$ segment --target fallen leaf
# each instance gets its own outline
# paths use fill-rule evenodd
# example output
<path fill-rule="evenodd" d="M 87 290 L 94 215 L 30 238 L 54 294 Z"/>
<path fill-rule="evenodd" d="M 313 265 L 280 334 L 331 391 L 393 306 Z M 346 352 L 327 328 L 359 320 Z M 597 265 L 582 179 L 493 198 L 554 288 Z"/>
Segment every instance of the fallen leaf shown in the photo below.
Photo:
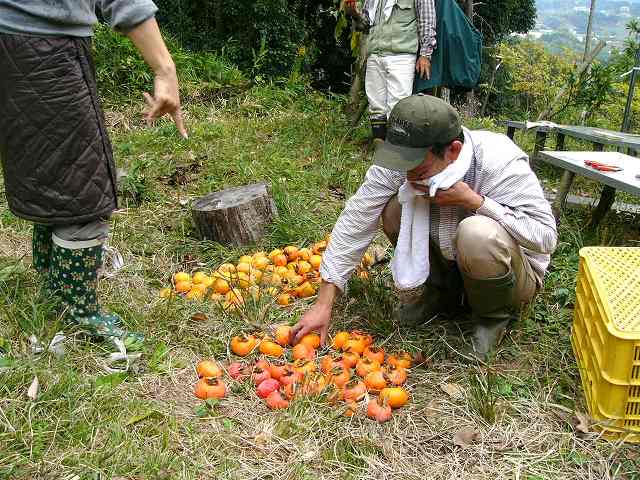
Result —
<path fill-rule="evenodd" d="M 465 392 L 463 388 L 459 384 L 451 383 L 441 384 L 441 389 L 446 393 L 453 399 L 463 399 L 465 396 Z"/>
<path fill-rule="evenodd" d="M 199 312 L 192 315 L 191 320 L 201 322 L 203 322 L 207 320 L 207 315 L 201 312 Z"/>
<path fill-rule="evenodd" d="M 35 376 L 30 386 L 27 391 L 27 395 L 32 401 L 36 401 L 39 391 L 39 381 L 37 376 Z"/>
<path fill-rule="evenodd" d="M 476 442 L 480 441 L 480 433 L 472 428 L 465 428 L 456 432 L 453 438 L 453 444 L 465 448 Z"/>
<path fill-rule="evenodd" d="M 588 415 L 580 411 L 576 411 L 571 421 L 573 425 L 575 430 L 580 433 L 585 434 L 589 433 L 590 419 Z"/>
<path fill-rule="evenodd" d="M 420 365 L 424 364 L 427 360 L 427 358 L 422 351 L 418 351 L 413 354 L 413 364 L 416 365 Z"/>

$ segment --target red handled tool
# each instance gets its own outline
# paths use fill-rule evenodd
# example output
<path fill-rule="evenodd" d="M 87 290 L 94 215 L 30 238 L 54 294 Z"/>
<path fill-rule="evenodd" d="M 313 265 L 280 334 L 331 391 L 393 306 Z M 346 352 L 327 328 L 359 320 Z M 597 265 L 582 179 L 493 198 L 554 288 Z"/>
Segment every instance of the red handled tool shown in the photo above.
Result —
<path fill-rule="evenodd" d="M 608 172 L 617 172 L 623 170 L 621 167 L 591 160 L 584 160 L 584 164 L 599 171 Z"/>

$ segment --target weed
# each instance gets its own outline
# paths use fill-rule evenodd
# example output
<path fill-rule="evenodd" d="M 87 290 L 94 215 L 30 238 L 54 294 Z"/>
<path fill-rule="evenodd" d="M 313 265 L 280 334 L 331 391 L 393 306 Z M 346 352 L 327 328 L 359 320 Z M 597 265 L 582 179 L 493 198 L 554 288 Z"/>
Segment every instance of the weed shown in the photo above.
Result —
<path fill-rule="evenodd" d="M 470 409 L 490 424 L 496 423 L 496 405 L 498 398 L 498 382 L 496 374 L 489 370 L 479 370 L 469 373 L 469 378 L 468 401 Z"/>

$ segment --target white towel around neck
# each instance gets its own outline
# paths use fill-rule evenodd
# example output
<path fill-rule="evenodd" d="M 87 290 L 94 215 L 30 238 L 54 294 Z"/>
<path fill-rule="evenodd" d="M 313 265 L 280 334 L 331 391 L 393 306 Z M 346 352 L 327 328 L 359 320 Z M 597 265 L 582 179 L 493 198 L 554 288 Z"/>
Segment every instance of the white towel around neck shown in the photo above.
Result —
<path fill-rule="evenodd" d="M 399 289 L 409 289 L 418 287 L 426 281 L 430 274 L 429 251 L 430 225 L 430 200 L 426 198 L 424 193 L 415 189 L 410 182 L 406 181 L 398 190 L 398 200 L 401 206 L 401 219 L 400 230 L 393 258 L 391 262 L 391 269 L 395 285 Z M 462 179 L 470 168 L 472 155 L 472 149 L 465 143 L 459 157 L 442 172 L 423 182 L 428 188 L 429 197 L 434 197 L 438 189 L 447 189 Z"/>
<path fill-rule="evenodd" d="M 398 0 L 373 0 L 371 11 L 369 13 L 371 24 L 375 24 L 378 8 L 379 2 L 386 2 L 383 7 L 383 17 L 384 21 L 388 20 L 392 12 L 393 8 L 396 4 Z"/>

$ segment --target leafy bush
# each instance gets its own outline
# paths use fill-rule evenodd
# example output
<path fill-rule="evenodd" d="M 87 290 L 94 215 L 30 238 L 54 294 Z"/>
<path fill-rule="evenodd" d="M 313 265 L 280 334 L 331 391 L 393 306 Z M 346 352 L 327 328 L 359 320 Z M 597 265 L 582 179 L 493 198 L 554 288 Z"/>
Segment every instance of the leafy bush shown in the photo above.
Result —
<path fill-rule="evenodd" d="M 153 74 L 133 44 L 125 37 L 112 31 L 106 26 L 101 24 L 96 28 L 93 46 L 98 86 L 102 95 L 115 99 L 140 96 L 143 91 L 152 90 Z M 175 62 L 183 96 L 208 96 L 222 94 L 230 90 L 236 91 L 248 87 L 248 82 L 243 74 L 235 67 L 219 56 L 209 53 L 185 51 L 173 37 L 165 37 L 166 42 Z"/>
<path fill-rule="evenodd" d="M 313 2 L 298 0 L 158 0 L 158 19 L 163 28 L 171 32 L 184 45 L 191 49 L 213 51 L 221 53 L 235 63 L 245 72 L 253 76 L 288 77 L 295 65 L 299 69 L 308 71 L 319 59 L 322 64 L 317 67 L 326 70 L 338 69 L 340 73 L 348 70 L 351 60 L 348 49 L 338 46 L 333 35 L 336 20 L 335 16 L 338 0 L 318 0 Z"/>

